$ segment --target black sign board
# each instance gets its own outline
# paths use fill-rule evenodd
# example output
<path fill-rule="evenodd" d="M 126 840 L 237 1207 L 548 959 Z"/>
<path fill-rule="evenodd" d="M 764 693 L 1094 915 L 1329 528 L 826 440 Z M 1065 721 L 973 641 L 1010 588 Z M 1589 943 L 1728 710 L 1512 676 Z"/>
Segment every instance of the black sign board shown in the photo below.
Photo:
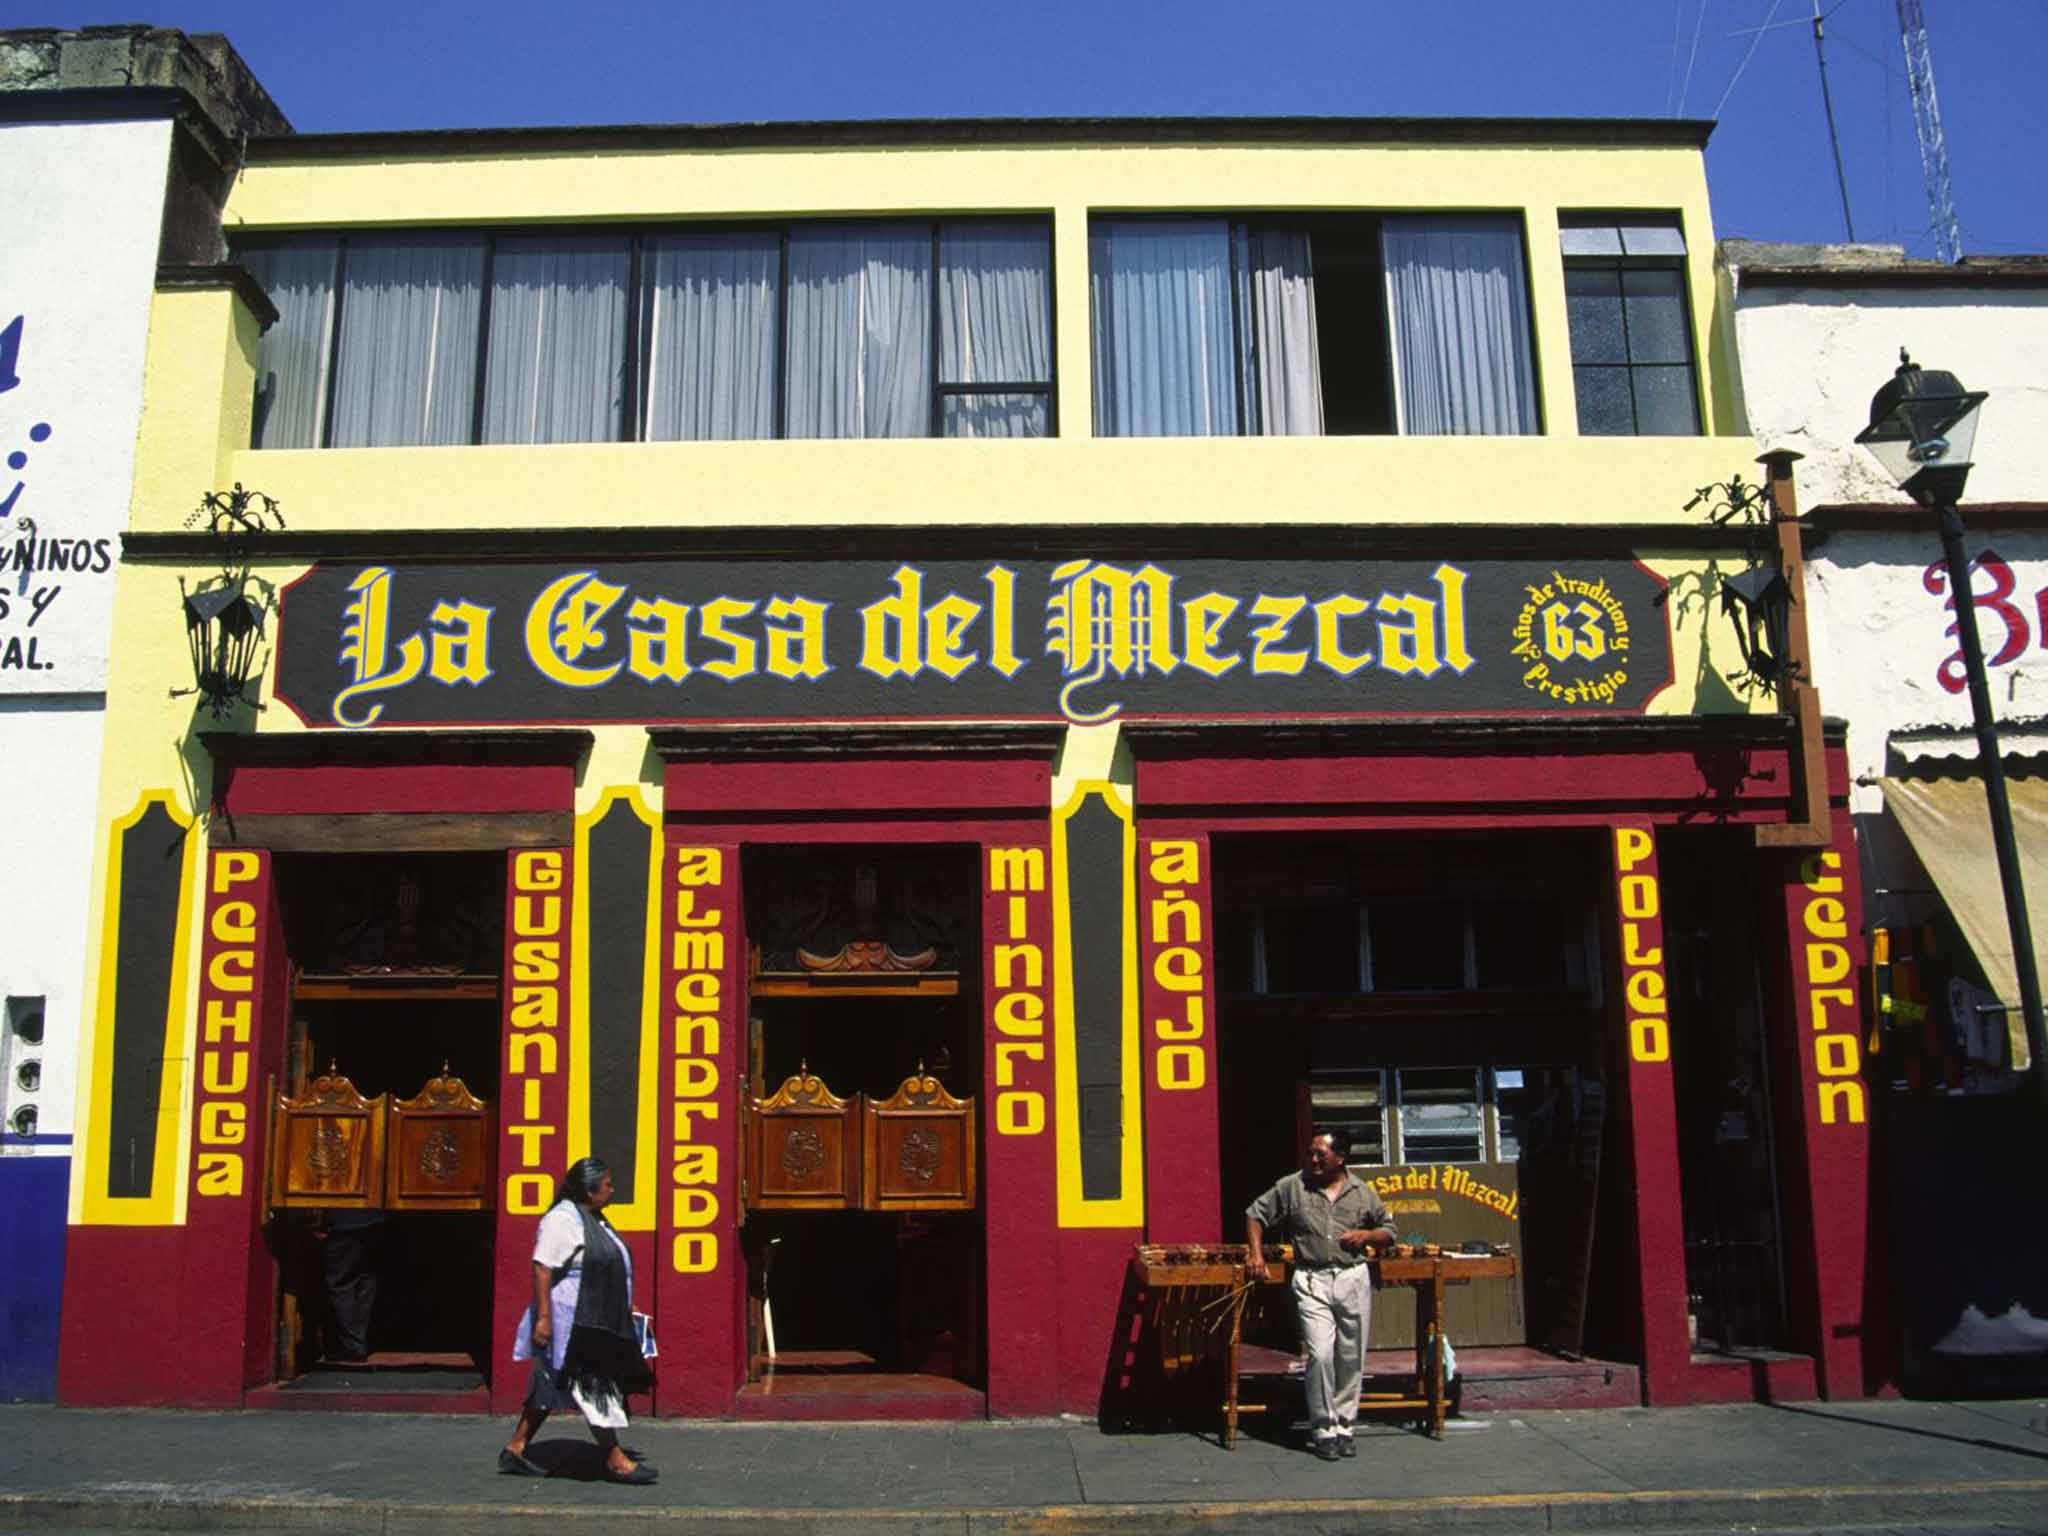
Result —
<path fill-rule="evenodd" d="M 1074 560 L 928 562 L 619 560 L 578 566 L 544 562 L 320 564 L 286 591 L 279 628 L 276 696 L 311 725 L 349 727 L 615 721 L 1065 718 L 1082 724 L 1125 716 L 1590 714 L 1639 713 L 1672 676 L 1661 579 L 1629 560 L 1191 560 L 1161 565 Z"/>

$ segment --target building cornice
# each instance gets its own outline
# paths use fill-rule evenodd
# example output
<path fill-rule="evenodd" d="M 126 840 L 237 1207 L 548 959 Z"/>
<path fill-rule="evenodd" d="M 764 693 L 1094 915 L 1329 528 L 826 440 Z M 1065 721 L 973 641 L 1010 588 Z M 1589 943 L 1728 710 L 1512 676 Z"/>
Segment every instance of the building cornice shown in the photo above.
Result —
<path fill-rule="evenodd" d="M 1799 521 L 1821 535 L 1837 531 L 1905 531 L 1933 533 L 1937 528 L 1936 514 L 1911 501 L 1836 503 L 1814 506 Z M 1990 501 L 1979 503 L 1966 500 L 1959 507 L 1965 524 L 1969 529 L 2028 527 L 2048 527 L 2048 502 Z"/>
<path fill-rule="evenodd" d="M 1052 757 L 1066 734 L 1063 721 L 859 721 L 757 724 L 710 722 L 679 727 L 649 727 L 648 734 L 653 751 L 666 762 L 706 759 L 724 762 L 847 756 L 977 758 Z"/>
<path fill-rule="evenodd" d="M 1515 145 L 1703 149 L 1715 124 L 1699 119 L 1470 117 L 1149 117 L 956 118 L 458 129 L 298 134 L 249 141 L 250 165 L 396 156 L 451 159 L 559 152 L 996 147 L 1131 144 L 1334 146 L 1411 145 Z"/>
<path fill-rule="evenodd" d="M 634 559 L 1031 558 L 1161 559 L 1614 557 L 1638 552 L 1743 550 L 1753 541 L 1755 530 L 1688 519 L 1682 522 L 1549 525 L 1505 524 L 1289 524 L 1273 522 L 1214 524 L 899 524 L 859 526 L 602 527 L 288 530 L 264 535 L 253 551 L 264 562 L 294 563 L 328 559 L 428 560 L 630 558 Z M 188 563 L 218 558 L 217 544 L 207 533 L 177 530 L 124 532 L 123 560 Z"/>

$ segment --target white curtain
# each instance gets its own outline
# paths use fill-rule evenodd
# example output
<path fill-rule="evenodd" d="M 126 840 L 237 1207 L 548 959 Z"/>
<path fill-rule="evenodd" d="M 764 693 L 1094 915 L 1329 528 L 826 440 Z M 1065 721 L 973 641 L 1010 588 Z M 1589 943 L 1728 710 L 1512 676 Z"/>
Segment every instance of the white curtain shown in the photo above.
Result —
<path fill-rule="evenodd" d="M 810 225 L 789 236 L 786 435 L 791 438 L 866 438 L 926 436 L 930 431 L 931 373 L 930 226 L 876 225 Z"/>
<path fill-rule="evenodd" d="M 465 443 L 471 438 L 484 244 L 482 238 L 419 236 L 351 240 L 347 248 L 335 391 L 333 447 L 404 446 Z"/>
<path fill-rule="evenodd" d="M 1390 217 L 1382 222 L 1382 239 L 1394 357 L 1398 426 L 1403 434 L 1528 434 L 1538 430 L 1530 323 L 1520 225 L 1513 217 L 1441 217 Z"/>
<path fill-rule="evenodd" d="M 1048 387 L 1045 393 L 957 394 L 941 390 L 941 434 L 972 437 L 1044 437 L 1050 429 L 1050 235 L 1045 226 L 993 221 L 958 221 L 941 225 L 939 264 L 941 292 L 940 382 L 946 384 L 1032 383 Z"/>
<path fill-rule="evenodd" d="M 1097 436 L 1236 435 L 1239 425 L 1230 284 L 1230 226 L 1222 218 L 1166 221 L 1096 220 L 1090 229 L 1094 431 Z"/>
<path fill-rule="evenodd" d="M 775 374 L 781 239 L 777 235 L 718 234 L 651 238 L 643 246 L 642 350 L 647 362 L 641 436 L 656 441 L 762 439 L 775 435 Z"/>
<path fill-rule="evenodd" d="M 1321 435 L 1324 423 L 1310 239 L 1306 231 L 1239 226 L 1233 234 L 1240 299 L 1239 305 L 1247 433 L 1267 435 Z"/>
<path fill-rule="evenodd" d="M 259 343 L 257 391 L 252 446 L 259 448 L 308 448 L 318 446 L 325 416 L 338 244 L 332 237 L 250 248 L 236 253 L 277 307 L 279 319 L 264 333 Z"/>
<path fill-rule="evenodd" d="M 624 332 L 631 249 L 624 237 L 499 239 L 493 257 L 482 438 L 485 443 L 568 443 L 614 441 L 620 437 L 624 386 Z"/>

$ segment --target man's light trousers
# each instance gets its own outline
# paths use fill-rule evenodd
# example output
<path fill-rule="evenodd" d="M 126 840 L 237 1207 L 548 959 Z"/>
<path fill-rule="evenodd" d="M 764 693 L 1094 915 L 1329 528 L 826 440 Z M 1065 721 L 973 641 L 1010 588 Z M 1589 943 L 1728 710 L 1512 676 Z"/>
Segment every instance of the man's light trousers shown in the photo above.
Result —
<path fill-rule="evenodd" d="M 1312 1432 L 1317 1439 L 1350 1435 L 1356 1418 L 1362 1380 L 1363 1356 L 1370 1318 L 1372 1289 L 1369 1265 L 1363 1263 L 1337 1270 L 1296 1270 L 1291 1279 L 1308 1359 L 1305 1381 L 1308 1414 Z"/>

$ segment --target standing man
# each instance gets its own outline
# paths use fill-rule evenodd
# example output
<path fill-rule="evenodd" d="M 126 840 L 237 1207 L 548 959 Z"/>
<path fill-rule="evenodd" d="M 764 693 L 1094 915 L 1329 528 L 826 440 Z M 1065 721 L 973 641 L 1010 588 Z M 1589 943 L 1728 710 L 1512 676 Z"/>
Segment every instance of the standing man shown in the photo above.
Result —
<path fill-rule="evenodd" d="M 1366 1250 L 1395 1240 L 1394 1222 L 1374 1189 L 1348 1171 L 1349 1136 L 1341 1130 L 1317 1129 L 1310 1138 L 1303 1170 L 1285 1176 L 1247 1208 L 1248 1276 L 1264 1278 L 1264 1240 L 1268 1232 L 1294 1243 L 1295 1261 L 1292 1285 L 1308 1355 L 1306 1394 L 1315 1456 L 1328 1462 L 1357 1455 L 1352 1436 L 1362 1382 L 1363 1356 L 1370 1317 L 1371 1281 Z"/>

